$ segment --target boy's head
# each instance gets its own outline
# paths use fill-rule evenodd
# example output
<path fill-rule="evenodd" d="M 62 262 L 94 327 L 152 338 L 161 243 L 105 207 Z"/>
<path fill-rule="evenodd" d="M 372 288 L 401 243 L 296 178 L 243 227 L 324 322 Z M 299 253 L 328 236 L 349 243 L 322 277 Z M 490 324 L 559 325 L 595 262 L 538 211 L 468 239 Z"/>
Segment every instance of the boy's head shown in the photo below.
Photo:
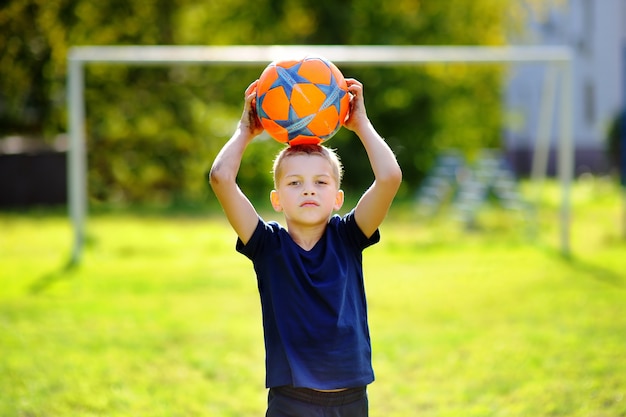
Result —
<path fill-rule="evenodd" d="M 333 176 L 338 188 L 340 187 L 343 174 L 343 166 L 338 156 L 333 150 L 321 145 L 313 144 L 303 144 L 299 145 L 295 145 L 284 148 L 275 158 L 272 171 L 275 189 L 276 188 L 283 173 L 282 168 L 282 164 L 285 159 L 298 155 L 316 155 L 322 157 L 328 161 L 332 168 Z"/>
<path fill-rule="evenodd" d="M 273 170 L 275 189 L 271 191 L 270 198 L 273 208 L 277 211 L 282 211 L 288 223 L 288 228 L 295 224 L 320 224 L 328 221 L 333 212 L 340 209 L 344 200 L 344 194 L 340 187 L 343 169 L 338 157 L 332 150 L 320 145 L 307 144 L 305 145 L 293 145 L 282 150 L 276 157 Z"/>

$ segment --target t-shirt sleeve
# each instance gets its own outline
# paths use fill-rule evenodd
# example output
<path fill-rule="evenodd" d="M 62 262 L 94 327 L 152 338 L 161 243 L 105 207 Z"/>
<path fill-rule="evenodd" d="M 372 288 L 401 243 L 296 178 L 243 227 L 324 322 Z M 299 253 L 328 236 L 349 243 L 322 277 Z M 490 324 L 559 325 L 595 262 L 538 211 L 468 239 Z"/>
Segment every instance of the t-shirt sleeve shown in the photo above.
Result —
<path fill-rule="evenodd" d="M 362 231 L 359 227 L 355 219 L 354 214 L 354 210 L 352 210 L 344 216 L 342 220 L 346 226 L 346 232 L 348 236 L 351 240 L 355 242 L 356 246 L 362 250 L 366 248 L 379 242 L 380 240 L 380 233 L 378 229 L 368 238 Z"/>
<path fill-rule="evenodd" d="M 256 228 L 248 242 L 245 245 L 240 238 L 237 238 L 236 247 L 237 252 L 241 253 L 250 259 L 254 259 L 255 254 L 260 250 L 263 233 L 265 229 L 266 225 L 264 221 L 259 217 L 259 219 Z"/>

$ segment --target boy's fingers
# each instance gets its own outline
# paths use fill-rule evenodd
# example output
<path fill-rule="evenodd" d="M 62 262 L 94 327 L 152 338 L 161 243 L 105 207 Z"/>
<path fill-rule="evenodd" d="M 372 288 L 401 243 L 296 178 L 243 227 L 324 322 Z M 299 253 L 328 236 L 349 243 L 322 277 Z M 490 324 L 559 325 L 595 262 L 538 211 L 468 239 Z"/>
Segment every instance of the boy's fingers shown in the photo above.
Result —
<path fill-rule="evenodd" d="M 253 104 L 254 101 L 256 97 L 256 92 L 255 94 L 254 92 L 247 95 L 246 95 L 245 99 L 247 103 Z"/>
<path fill-rule="evenodd" d="M 246 88 L 245 92 L 245 96 L 247 97 L 252 94 L 256 94 L 256 87 L 258 83 L 259 80 L 258 79 L 254 81 Z"/>
<path fill-rule="evenodd" d="M 351 95 L 355 96 L 359 96 L 363 94 L 362 92 L 363 92 L 362 86 L 356 84 L 348 86 L 348 91 Z"/>

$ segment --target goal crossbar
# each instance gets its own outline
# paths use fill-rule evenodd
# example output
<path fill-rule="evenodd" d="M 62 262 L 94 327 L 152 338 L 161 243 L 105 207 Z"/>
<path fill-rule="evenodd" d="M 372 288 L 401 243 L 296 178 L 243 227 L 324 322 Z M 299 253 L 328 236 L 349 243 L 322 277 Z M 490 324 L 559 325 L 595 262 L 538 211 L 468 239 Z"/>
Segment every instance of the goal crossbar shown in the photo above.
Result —
<path fill-rule="evenodd" d="M 459 46 L 348 46 L 271 45 L 267 46 L 83 46 L 71 48 L 68 54 L 67 94 L 70 144 L 68 155 L 68 206 L 74 233 L 73 245 L 70 262 L 75 264 L 80 261 L 85 239 L 85 225 L 87 210 L 87 174 L 85 126 L 84 79 L 84 66 L 90 63 L 136 65 L 261 65 L 283 58 L 307 55 L 321 55 L 339 65 L 382 66 L 407 66 L 434 63 L 498 63 L 502 64 L 541 63 L 551 66 L 560 76 L 559 102 L 558 175 L 561 185 L 560 224 L 560 245 L 563 255 L 570 256 L 570 229 L 571 217 L 570 198 L 574 156 L 573 141 L 573 118 L 572 109 L 573 83 L 572 76 L 573 54 L 571 48 L 563 46 L 507 46 L 501 47 Z"/>
<path fill-rule="evenodd" d="M 337 64 L 391 66 L 438 62 L 454 62 L 458 63 L 469 62 L 495 63 L 510 62 L 557 62 L 566 63 L 570 61 L 571 55 L 569 48 L 554 46 L 529 47 L 521 46 L 498 47 L 460 46 L 439 46 L 435 47 L 421 46 L 298 46 L 275 46 L 101 46 L 72 48 L 69 55 L 70 61 L 136 64 L 188 64 L 221 65 L 225 64 L 254 65 L 265 64 L 281 58 L 315 54 L 321 55 Z"/>

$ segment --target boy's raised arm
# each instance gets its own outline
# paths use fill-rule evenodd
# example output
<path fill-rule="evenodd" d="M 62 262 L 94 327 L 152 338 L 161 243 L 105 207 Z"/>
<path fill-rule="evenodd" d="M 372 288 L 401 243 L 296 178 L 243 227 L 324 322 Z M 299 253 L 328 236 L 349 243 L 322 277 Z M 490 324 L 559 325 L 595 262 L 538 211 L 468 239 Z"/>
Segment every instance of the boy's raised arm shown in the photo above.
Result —
<path fill-rule="evenodd" d="M 249 200 L 241 190 L 236 182 L 237 174 L 239 170 L 244 151 L 251 140 L 263 131 L 262 127 L 254 109 L 253 102 L 255 98 L 256 80 L 246 90 L 244 111 L 241 119 L 234 134 L 217 155 L 210 170 L 209 179 L 211 186 L 217 197 L 231 225 L 244 244 L 248 242 L 258 223 L 258 214 Z"/>
<path fill-rule="evenodd" d="M 355 220 L 364 234 L 369 237 L 374 233 L 383 221 L 398 190 L 402 179 L 402 172 L 392 151 L 384 140 L 376 131 L 367 116 L 364 103 L 362 84 L 355 79 L 346 79 L 350 93 L 353 94 L 350 115 L 344 126 L 356 133 L 363 144 L 369 159 L 374 175 L 374 181 L 370 187 L 361 197 L 355 209 Z"/>

